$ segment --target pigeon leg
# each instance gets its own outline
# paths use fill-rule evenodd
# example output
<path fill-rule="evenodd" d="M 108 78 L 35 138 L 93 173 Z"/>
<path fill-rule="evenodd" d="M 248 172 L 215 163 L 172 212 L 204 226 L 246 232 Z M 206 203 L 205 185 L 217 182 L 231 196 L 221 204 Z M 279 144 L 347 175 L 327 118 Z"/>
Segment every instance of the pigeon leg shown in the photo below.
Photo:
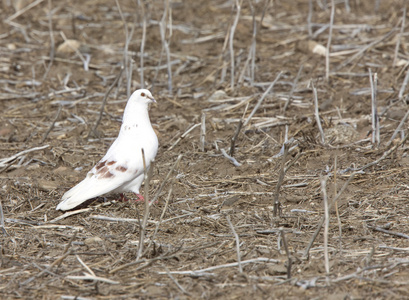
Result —
<path fill-rule="evenodd" d="M 139 198 L 134 200 L 136 201 L 145 201 L 144 197 L 140 194 L 136 194 L 136 196 Z"/>
<path fill-rule="evenodd" d="M 140 194 L 137 194 L 135 195 L 139 198 L 134 200 L 138 202 L 140 201 L 144 201 L 143 202 L 145 201 L 144 197 Z M 153 203 L 157 204 L 158 202 L 158 200 L 157 200 Z M 150 202 L 151 205 L 152 203 L 152 201 L 148 201 Z"/>
<path fill-rule="evenodd" d="M 140 202 L 141 200 L 141 202 L 145 201 L 144 197 L 140 194 L 136 194 L 137 198 L 135 199 L 129 199 L 123 194 L 125 193 L 120 193 L 120 196 L 118 200 L 116 201 L 120 201 L 124 202 L 127 201 L 132 200 L 136 202 Z"/>
<path fill-rule="evenodd" d="M 141 194 L 135 193 L 135 194 L 137 197 L 137 199 L 132 199 L 136 202 L 144 202 L 145 200 L 143 196 Z M 157 204 L 158 202 L 158 200 L 157 200 L 153 203 Z M 151 204 L 151 201 L 150 202 Z"/>

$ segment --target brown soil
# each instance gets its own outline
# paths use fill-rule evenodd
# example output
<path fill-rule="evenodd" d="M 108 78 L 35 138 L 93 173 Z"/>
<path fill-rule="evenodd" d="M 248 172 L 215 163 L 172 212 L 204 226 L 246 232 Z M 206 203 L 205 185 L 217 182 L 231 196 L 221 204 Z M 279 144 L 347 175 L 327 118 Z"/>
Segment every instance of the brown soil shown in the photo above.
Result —
<path fill-rule="evenodd" d="M 390 144 L 391 138 L 407 110 L 408 88 L 403 86 L 408 66 L 408 19 L 401 34 L 401 20 L 405 1 L 350 1 L 350 13 L 341 1 L 337 1 L 332 35 L 329 80 L 326 80 L 325 57 L 310 51 L 313 43 L 327 46 L 331 7 L 319 7 L 329 1 L 312 1 L 311 29 L 312 37 L 308 36 L 309 0 L 265 1 L 243 1 L 234 37 L 235 81 L 232 88 L 229 33 L 237 12 L 235 1 L 172 1 L 166 38 L 169 42 L 172 77 L 170 92 L 166 54 L 163 49 L 159 26 L 164 10 L 163 0 L 146 3 L 144 10 L 134 1 L 119 0 L 130 38 L 128 60 L 133 59 L 131 79 L 124 73 L 109 95 L 97 132 L 93 132 L 104 96 L 120 72 L 126 39 L 123 20 L 114 1 L 37 1 L 32 8 L 24 9 L 31 1 L 4 1 L 0 5 L 0 188 L 4 227 L 0 229 L 0 298 L 5 299 L 111 299 L 133 298 L 226 299 L 408 299 L 408 181 L 407 120 Z M 140 49 L 144 17 L 147 21 L 144 60 L 144 82 L 158 101 L 149 114 L 161 142 L 147 196 L 153 198 L 181 153 L 182 159 L 165 184 L 157 203 L 151 206 L 142 259 L 136 260 L 141 223 L 136 220 L 144 215 L 144 204 L 139 202 L 119 202 L 116 195 L 97 198 L 69 216 L 54 210 L 64 192 L 76 184 L 103 155 L 118 132 L 127 96 L 127 79 L 132 91 L 140 87 Z M 249 122 L 242 128 L 235 145 L 234 157 L 242 166 L 235 166 L 220 151 L 228 151 L 240 119 L 246 120 L 280 70 L 282 75 Z M 380 145 L 371 144 L 371 95 L 369 69 L 377 75 L 377 107 L 380 118 Z M 327 248 L 323 227 L 306 256 L 306 250 L 324 215 L 324 189 L 330 204 L 355 171 L 355 175 L 330 211 Z M 273 216 L 276 189 L 284 156 L 277 156 L 285 140 L 286 129 L 294 147 L 285 158 L 287 170 L 279 192 L 280 216 Z M 257 29 L 254 80 L 251 79 L 251 61 L 246 65 L 253 34 L 252 10 L 256 18 Z M 323 143 L 315 118 L 312 82 L 317 90 L 320 115 L 325 138 Z M 190 127 L 201 123 L 203 112 L 206 117 L 206 142 L 202 152 L 199 125 L 178 141 Z M 91 59 L 87 72 L 78 53 Z M 70 47 L 58 48 L 65 39 L 77 40 Z M 292 92 L 292 101 L 285 112 L 284 105 Z M 329 274 L 325 264 L 325 251 L 329 257 Z M 83 280 L 85 273 L 100 279 Z M 238 257 L 235 232 L 238 236 L 240 253 Z M 32 149 L 11 159 L 13 155 Z"/>

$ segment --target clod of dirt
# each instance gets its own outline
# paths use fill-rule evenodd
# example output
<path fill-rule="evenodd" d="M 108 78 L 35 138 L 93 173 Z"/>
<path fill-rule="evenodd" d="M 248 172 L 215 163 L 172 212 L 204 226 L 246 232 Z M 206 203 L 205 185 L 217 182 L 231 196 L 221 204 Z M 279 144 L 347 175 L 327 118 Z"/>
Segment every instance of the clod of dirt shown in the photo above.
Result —
<path fill-rule="evenodd" d="M 103 240 L 99 237 L 91 237 L 89 238 L 88 238 L 84 240 L 84 244 L 88 246 L 97 245 L 103 243 Z"/>
<path fill-rule="evenodd" d="M 351 143 L 356 140 L 358 136 L 358 132 L 351 126 L 349 125 L 339 124 L 334 127 L 324 130 L 325 137 L 327 141 L 332 141 L 333 144 L 344 144 Z"/>
<path fill-rule="evenodd" d="M 209 97 L 208 101 L 212 101 L 225 99 L 229 96 L 225 93 L 226 92 L 222 90 L 218 90 L 216 91 Z"/>
<path fill-rule="evenodd" d="M 56 53 L 61 56 L 70 55 L 78 51 L 82 53 L 85 53 L 90 51 L 89 47 L 83 44 L 77 40 L 72 39 L 68 39 L 58 46 Z"/>
<path fill-rule="evenodd" d="M 317 54 L 321 56 L 325 56 L 327 51 L 326 47 L 314 41 L 310 40 L 306 41 L 305 40 L 297 43 L 296 48 L 297 46 L 297 49 L 303 52 L 308 54 L 309 53 Z"/>

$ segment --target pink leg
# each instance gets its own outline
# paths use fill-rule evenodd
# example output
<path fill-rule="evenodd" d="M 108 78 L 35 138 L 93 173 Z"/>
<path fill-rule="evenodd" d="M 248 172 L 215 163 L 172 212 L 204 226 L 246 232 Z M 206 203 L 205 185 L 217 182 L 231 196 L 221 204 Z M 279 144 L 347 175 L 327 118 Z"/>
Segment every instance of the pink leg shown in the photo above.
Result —
<path fill-rule="evenodd" d="M 139 198 L 134 200 L 136 201 L 145 201 L 144 197 L 140 194 L 136 194 L 136 196 Z"/>
<path fill-rule="evenodd" d="M 140 201 L 145 202 L 145 201 L 144 197 L 140 194 L 136 194 L 136 196 L 139 198 L 134 200 L 138 202 Z M 158 200 L 156 200 L 155 203 L 156 205 L 158 202 Z M 151 201 L 150 202 L 151 204 Z"/>
<path fill-rule="evenodd" d="M 136 202 L 140 202 L 140 201 L 144 202 L 145 201 L 144 197 L 140 194 L 135 194 L 137 197 L 137 199 L 130 199 L 126 198 L 126 196 L 122 193 L 120 193 L 120 196 L 118 200 L 116 201 L 122 201 L 122 202 L 126 201 L 133 200 Z"/>

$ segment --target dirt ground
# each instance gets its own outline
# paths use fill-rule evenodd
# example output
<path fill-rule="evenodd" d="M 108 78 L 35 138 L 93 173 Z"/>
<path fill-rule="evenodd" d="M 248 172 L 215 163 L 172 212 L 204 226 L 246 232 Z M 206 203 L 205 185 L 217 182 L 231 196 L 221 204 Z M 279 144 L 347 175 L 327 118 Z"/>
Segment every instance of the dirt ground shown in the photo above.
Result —
<path fill-rule="evenodd" d="M 55 1 L 3 0 L 0 5 L 0 194 L 1 203 L 0 299 L 199 299 L 409 299 L 408 280 L 409 222 L 407 120 L 409 89 L 406 85 L 409 60 L 409 23 L 404 0 L 379 1 L 365 0 L 336 1 L 327 74 L 325 53 L 330 33 L 331 1 L 286 0 L 258 1 L 117 1 L 111 0 Z M 150 118 L 161 142 L 147 193 L 142 189 L 145 198 L 159 194 L 159 201 L 151 206 L 141 258 L 137 258 L 144 204 L 136 201 L 120 202 L 117 195 L 102 196 L 67 214 L 54 210 L 64 192 L 81 180 L 103 155 L 118 133 L 128 93 L 142 86 L 150 89 L 159 103 L 150 109 Z M 376 98 L 379 121 L 379 139 L 372 132 L 372 98 L 371 79 L 376 78 Z M 222 152 L 230 154 L 231 142 L 241 121 L 243 125 L 234 144 L 235 165 Z M 313 88 L 316 88 L 320 123 L 316 119 Z M 287 139 L 290 150 L 284 156 L 283 145 Z M 278 75 L 277 81 L 270 92 L 264 95 Z M 100 115 L 105 94 L 107 101 Z M 324 198 L 331 207 L 325 210 Z"/>

